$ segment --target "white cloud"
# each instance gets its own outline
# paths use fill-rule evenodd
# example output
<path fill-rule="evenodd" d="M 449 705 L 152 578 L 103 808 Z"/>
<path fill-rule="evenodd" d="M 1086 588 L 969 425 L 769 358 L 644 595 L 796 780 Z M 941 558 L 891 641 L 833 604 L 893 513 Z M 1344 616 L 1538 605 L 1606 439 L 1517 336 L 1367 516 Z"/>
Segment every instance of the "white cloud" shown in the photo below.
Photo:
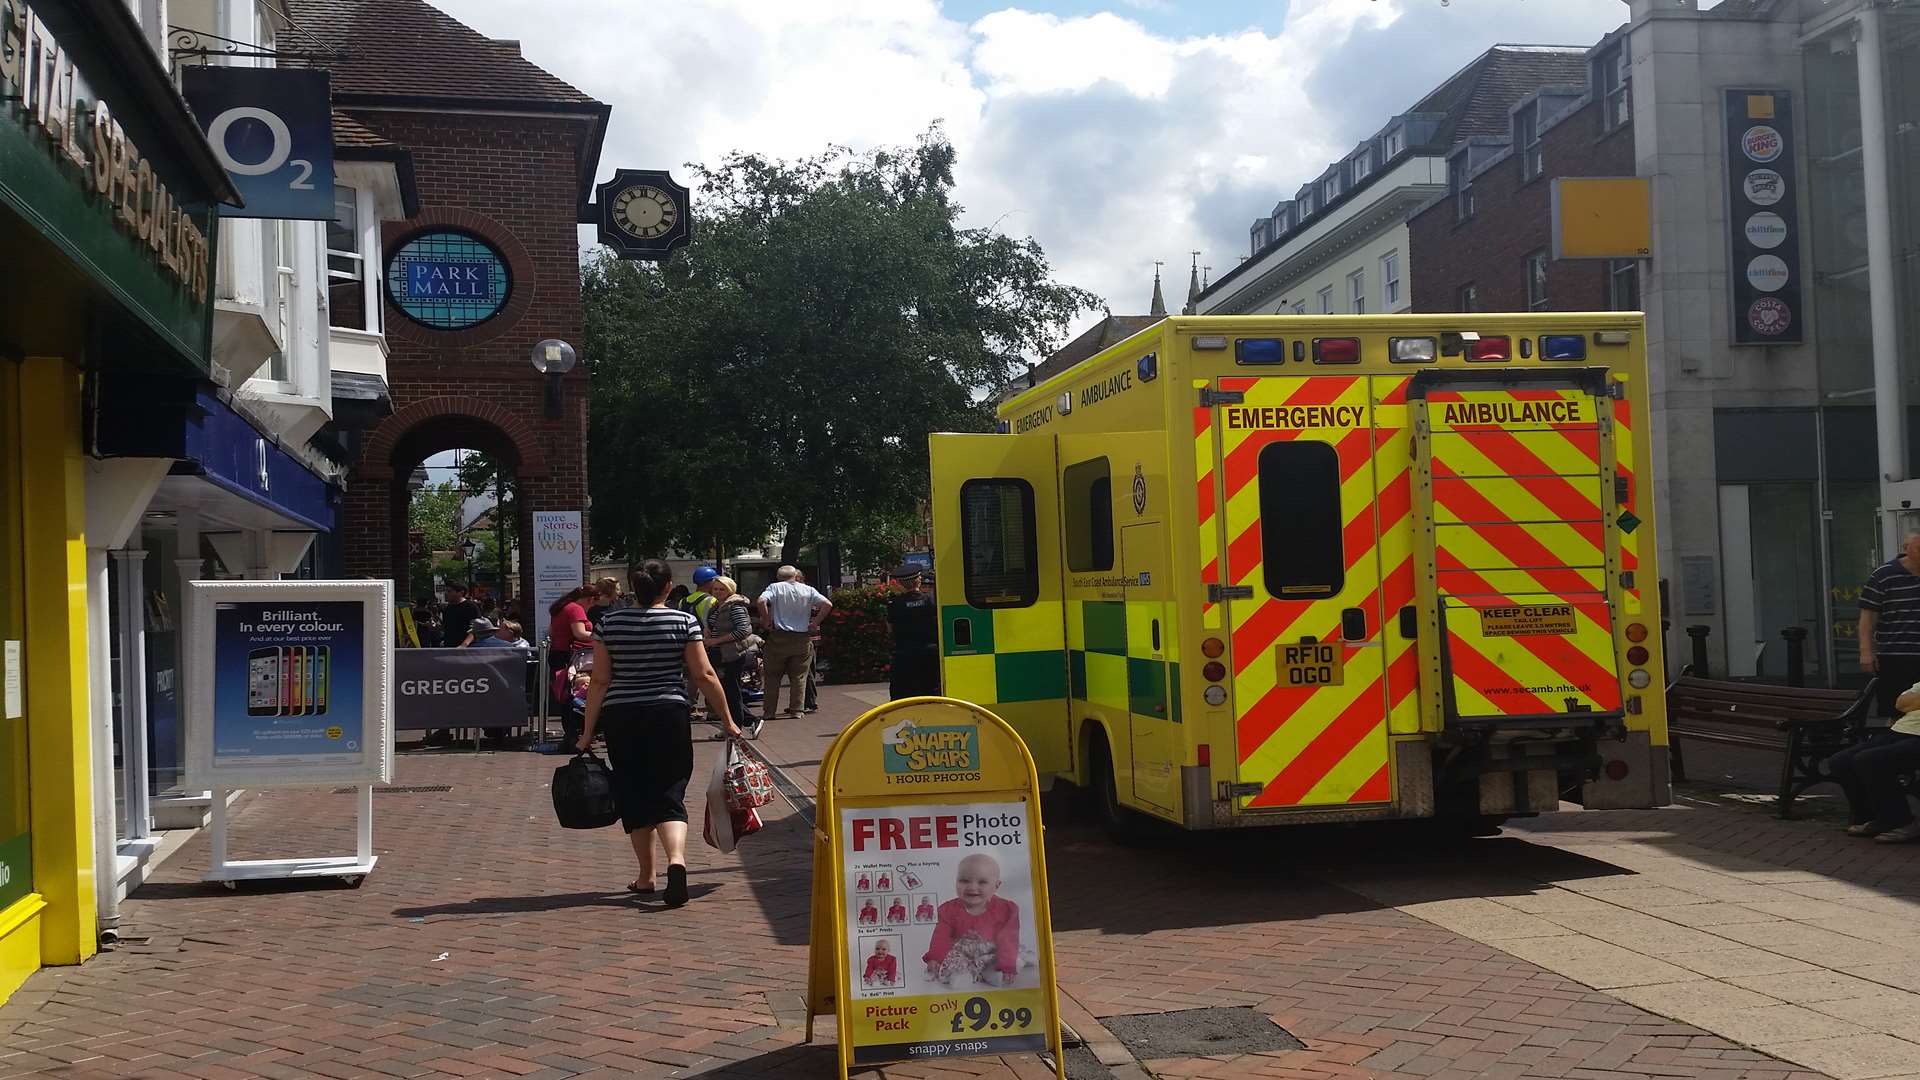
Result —
<path fill-rule="evenodd" d="M 674 167 L 744 148 L 789 157 L 817 152 L 830 143 L 860 147 L 907 142 L 938 118 L 959 149 L 958 195 L 971 221 L 1038 238 L 1063 279 L 1099 292 L 1119 312 L 1144 311 L 1153 259 L 1168 260 L 1169 301 L 1179 305 L 1189 249 L 1222 274 L 1245 252 L 1247 223 L 1496 40 L 1587 45 L 1626 17 L 1620 0 L 1388 0 L 1293 0 L 1278 31 L 1178 36 L 1155 32 L 1127 15 L 1137 8 L 1168 22 L 1164 0 L 1116 0 L 1116 10 L 1069 18 L 1012 5 L 966 24 L 947 17 L 933 0 L 699 0 L 635 7 L 630 0 L 571 0 L 535 6 L 523 0 L 434 0 L 489 36 L 519 38 L 528 59 L 614 106 L 601 167 Z"/>

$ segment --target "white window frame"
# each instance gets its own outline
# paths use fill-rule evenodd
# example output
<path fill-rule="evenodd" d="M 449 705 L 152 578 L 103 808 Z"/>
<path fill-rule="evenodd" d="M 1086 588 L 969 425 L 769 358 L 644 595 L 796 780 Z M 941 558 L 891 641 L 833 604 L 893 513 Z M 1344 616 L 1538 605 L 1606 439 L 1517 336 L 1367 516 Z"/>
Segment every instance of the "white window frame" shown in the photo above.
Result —
<path fill-rule="evenodd" d="M 1383 144 L 1382 162 L 1390 161 L 1406 148 L 1406 133 L 1404 127 L 1396 126 L 1387 132 Z"/>
<path fill-rule="evenodd" d="M 1372 166 L 1373 149 L 1370 145 L 1360 150 L 1353 158 L 1353 176 L 1356 184 L 1371 174 Z"/>
<path fill-rule="evenodd" d="M 1548 255 L 1544 248 L 1528 254 L 1525 260 L 1525 269 L 1528 310 L 1533 311 L 1548 310 L 1551 300 L 1548 279 Z"/>
<path fill-rule="evenodd" d="M 1384 313 L 1393 313 L 1401 303 L 1401 282 L 1399 264 L 1399 254 L 1397 250 L 1383 254 L 1380 259 L 1382 290 L 1382 309 Z"/>
<path fill-rule="evenodd" d="M 1467 155 L 1463 152 L 1450 163 L 1450 184 L 1453 190 L 1455 217 L 1456 222 L 1463 222 L 1474 217 L 1474 202 Z"/>
<path fill-rule="evenodd" d="M 1334 290 L 1333 286 L 1329 285 L 1318 290 L 1317 296 L 1320 315 L 1334 313 L 1333 300 Z"/>
<path fill-rule="evenodd" d="M 1544 158 L 1540 132 L 1539 105 L 1536 101 L 1521 109 L 1516 118 L 1516 141 L 1521 147 L 1523 181 L 1535 179 L 1544 172 Z"/>
<path fill-rule="evenodd" d="M 1328 177 L 1322 182 L 1321 188 L 1322 204 L 1329 204 L 1340 195 L 1340 178 L 1337 173 Z"/>
<path fill-rule="evenodd" d="M 1631 60 L 1626 41 L 1621 40 L 1595 57 L 1596 94 L 1602 101 L 1603 131 L 1610 132 L 1628 123 L 1631 119 L 1630 68 Z"/>
<path fill-rule="evenodd" d="M 359 281 L 364 316 L 361 326 L 343 326 L 337 328 L 383 334 L 384 309 L 379 269 L 381 265 L 381 232 L 377 212 L 375 191 L 336 180 L 336 187 L 354 190 L 358 251 L 351 253 L 328 247 L 326 263 L 329 291 L 337 281 Z M 356 275 L 334 270 L 331 262 L 335 256 L 354 258 L 361 272 Z"/>
<path fill-rule="evenodd" d="M 1365 268 L 1359 268 L 1347 274 L 1348 295 L 1351 314 L 1366 314 L 1366 297 Z"/>
<path fill-rule="evenodd" d="M 1607 264 L 1609 309 L 1617 311 L 1633 311 L 1641 309 L 1638 260 L 1634 259 L 1609 260 Z M 1633 294 L 1629 302 L 1623 303 L 1621 295 L 1621 283 L 1624 279 L 1631 281 Z"/>

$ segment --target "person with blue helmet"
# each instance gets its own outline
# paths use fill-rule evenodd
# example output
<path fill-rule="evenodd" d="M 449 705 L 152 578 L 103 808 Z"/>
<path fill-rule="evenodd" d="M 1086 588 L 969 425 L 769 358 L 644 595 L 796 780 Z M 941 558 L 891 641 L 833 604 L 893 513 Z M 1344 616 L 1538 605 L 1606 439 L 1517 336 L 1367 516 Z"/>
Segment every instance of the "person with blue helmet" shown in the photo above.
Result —
<path fill-rule="evenodd" d="M 683 609 L 694 616 L 704 628 L 716 599 L 707 591 L 708 584 L 719 576 L 719 571 L 711 566 L 703 565 L 696 568 L 692 574 L 693 591 L 688 594 L 682 605 Z"/>

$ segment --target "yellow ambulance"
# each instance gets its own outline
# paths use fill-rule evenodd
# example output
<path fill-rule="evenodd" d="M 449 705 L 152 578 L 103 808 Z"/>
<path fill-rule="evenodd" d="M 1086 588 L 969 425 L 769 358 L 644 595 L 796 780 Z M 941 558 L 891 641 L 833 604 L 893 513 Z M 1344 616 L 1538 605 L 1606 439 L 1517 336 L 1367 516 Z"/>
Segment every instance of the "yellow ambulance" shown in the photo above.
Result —
<path fill-rule="evenodd" d="M 1088 788 L 1108 825 L 1122 833 L 1152 818 L 1190 828 L 1439 816 L 1484 829 L 1512 815 L 1554 811 L 1564 797 L 1592 808 L 1653 807 L 1669 802 L 1643 319 L 1635 313 L 1470 314 L 1371 316 L 1207 316 L 1170 318 L 1004 402 L 996 434 L 936 434 L 931 439 L 931 500 L 945 693 L 991 707 L 1024 735 L 1043 774 Z"/>

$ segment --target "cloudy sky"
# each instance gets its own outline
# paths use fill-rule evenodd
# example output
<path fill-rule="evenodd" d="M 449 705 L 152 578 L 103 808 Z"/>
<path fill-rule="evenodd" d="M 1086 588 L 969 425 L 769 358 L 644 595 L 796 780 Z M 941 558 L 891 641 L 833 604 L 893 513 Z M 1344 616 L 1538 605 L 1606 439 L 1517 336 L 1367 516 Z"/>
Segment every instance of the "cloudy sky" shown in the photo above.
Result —
<path fill-rule="evenodd" d="M 1154 259 L 1167 261 L 1169 301 L 1180 303 L 1191 249 L 1221 274 L 1246 252 L 1248 223 L 1493 43 L 1589 44 L 1627 19 L 1623 0 L 1028 0 L 1012 5 L 1002 0 L 558 0 L 537 7 L 522 0 L 432 0 L 490 37 L 521 39 L 526 57 L 614 107 L 601 167 L 671 167 L 684 182 L 686 161 L 712 161 L 733 148 L 796 157 L 835 143 L 859 148 L 908 142 L 938 119 L 959 152 L 958 192 L 969 222 L 1039 239 L 1061 279 L 1096 291 L 1119 313 L 1145 312 Z"/>

